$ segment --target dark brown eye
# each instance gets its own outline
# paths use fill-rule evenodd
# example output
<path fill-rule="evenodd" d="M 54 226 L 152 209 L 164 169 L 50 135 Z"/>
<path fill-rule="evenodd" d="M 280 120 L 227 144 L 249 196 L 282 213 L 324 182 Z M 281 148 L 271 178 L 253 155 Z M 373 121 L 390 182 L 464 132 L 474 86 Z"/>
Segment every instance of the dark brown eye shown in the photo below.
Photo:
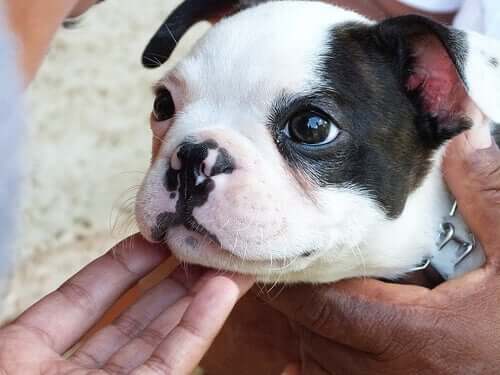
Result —
<path fill-rule="evenodd" d="M 162 88 L 157 92 L 153 108 L 153 115 L 156 121 L 160 122 L 165 121 L 173 117 L 175 113 L 175 105 L 171 94 L 169 90 Z"/>
<path fill-rule="evenodd" d="M 321 145 L 326 144 L 332 141 L 337 137 L 339 130 L 332 121 L 325 116 L 312 111 L 308 111 L 296 114 L 289 120 L 285 130 L 286 135 L 293 141 L 299 143 L 311 145 Z"/>

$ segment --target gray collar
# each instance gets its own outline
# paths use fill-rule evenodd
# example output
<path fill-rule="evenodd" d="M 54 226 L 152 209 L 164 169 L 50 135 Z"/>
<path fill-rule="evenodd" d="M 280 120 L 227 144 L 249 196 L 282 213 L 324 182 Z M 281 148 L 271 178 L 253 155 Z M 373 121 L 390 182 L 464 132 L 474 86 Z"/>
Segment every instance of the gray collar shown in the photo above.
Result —
<path fill-rule="evenodd" d="M 420 265 L 410 270 L 412 272 L 425 270 L 431 266 L 445 280 L 447 280 L 459 277 L 466 273 L 479 268 L 485 263 L 486 259 L 482 246 L 475 238 L 468 228 L 459 212 L 456 201 L 450 200 L 451 210 L 443 219 L 439 232 L 435 247 L 428 258 Z"/>

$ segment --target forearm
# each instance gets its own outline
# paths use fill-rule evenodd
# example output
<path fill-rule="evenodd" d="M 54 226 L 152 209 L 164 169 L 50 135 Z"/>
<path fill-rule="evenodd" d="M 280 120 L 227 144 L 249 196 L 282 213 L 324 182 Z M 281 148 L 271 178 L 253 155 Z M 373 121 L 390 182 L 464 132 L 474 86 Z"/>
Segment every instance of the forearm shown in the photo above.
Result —
<path fill-rule="evenodd" d="M 33 79 L 46 54 L 54 35 L 64 20 L 73 11 L 80 0 L 6 0 L 7 11 L 7 17 L 10 27 L 16 36 L 19 44 L 19 55 L 24 81 L 26 85 Z"/>

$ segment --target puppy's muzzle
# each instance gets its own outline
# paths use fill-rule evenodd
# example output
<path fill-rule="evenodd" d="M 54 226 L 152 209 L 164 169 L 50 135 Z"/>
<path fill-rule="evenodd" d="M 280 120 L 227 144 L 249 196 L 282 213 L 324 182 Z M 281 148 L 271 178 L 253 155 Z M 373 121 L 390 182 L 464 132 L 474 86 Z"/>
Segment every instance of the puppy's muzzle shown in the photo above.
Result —
<path fill-rule="evenodd" d="M 187 141 L 178 146 L 171 156 L 169 168 L 167 172 L 167 189 L 171 192 L 177 191 L 184 200 L 189 201 L 193 200 L 196 206 L 197 202 L 202 203 L 206 200 L 207 196 L 215 187 L 214 177 L 221 174 L 229 174 L 233 172 L 234 168 L 234 163 L 232 158 L 224 148 L 219 148 L 215 141 L 210 140 L 205 142 L 197 143 Z"/>
<path fill-rule="evenodd" d="M 165 177 L 164 185 L 168 192 L 171 199 L 176 200 L 175 207 L 175 212 L 166 212 L 158 216 L 156 227 L 153 231 L 154 240 L 161 240 L 170 228 L 178 226 L 183 226 L 187 229 L 207 236 L 215 242 L 219 242 L 214 235 L 209 234 L 193 216 L 194 208 L 203 206 L 207 201 L 211 192 L 217 188 L 217 176 L 231 174 L 236 167 L 232 157 L 226 149 L 218 146 L 217 142 L 210 140 L 202 142 L 195 142 L 187 139 L 177 147 L 170 157 Z"/>

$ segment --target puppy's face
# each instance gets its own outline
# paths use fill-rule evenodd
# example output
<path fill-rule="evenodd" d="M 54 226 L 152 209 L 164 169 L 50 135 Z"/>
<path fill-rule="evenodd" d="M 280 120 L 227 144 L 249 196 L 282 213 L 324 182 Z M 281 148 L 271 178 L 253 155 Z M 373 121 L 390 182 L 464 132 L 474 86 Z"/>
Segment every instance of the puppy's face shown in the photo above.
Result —
<path fill-rule="evenodd" d="M 397 272 L 419 261 L 422 253 L 387 259 L 381 264 L 381 254 L 364 253 L 362 265 L 354 254 L 383 226 L 399 219 L 409 198 L 424 182 L 432 166 L 432 156 L 443 142 L 467 126 L 458 109 L 464 103 L 446 98 L 465 96 L 454 65 L 442 47 L 437 47 L 433 59 L 442 62 L 436 69 L 446 70 L 449 83 L 434 84 L 424 58 L 418 58 L 418 48 L 383 33 L 378 27 L 357 14 L 321 3 L 281 1 L 251 8 L 223 21 L 211 29 L 191 53 L 157 85 L 152 121 L 155 140 L 153 161 L 137 199 L 137 219 L 144 236 L 152 241 L 165 241 L 180 260 L 216 268 L 254 274 L 265 280 L 331 280 L 367 273 L 387 274 Z M 439 42 L 431 37 L 422 44 L 422 49 Z M 427 99 L 437 95 L 444 99 L 431 103 Z"/>

